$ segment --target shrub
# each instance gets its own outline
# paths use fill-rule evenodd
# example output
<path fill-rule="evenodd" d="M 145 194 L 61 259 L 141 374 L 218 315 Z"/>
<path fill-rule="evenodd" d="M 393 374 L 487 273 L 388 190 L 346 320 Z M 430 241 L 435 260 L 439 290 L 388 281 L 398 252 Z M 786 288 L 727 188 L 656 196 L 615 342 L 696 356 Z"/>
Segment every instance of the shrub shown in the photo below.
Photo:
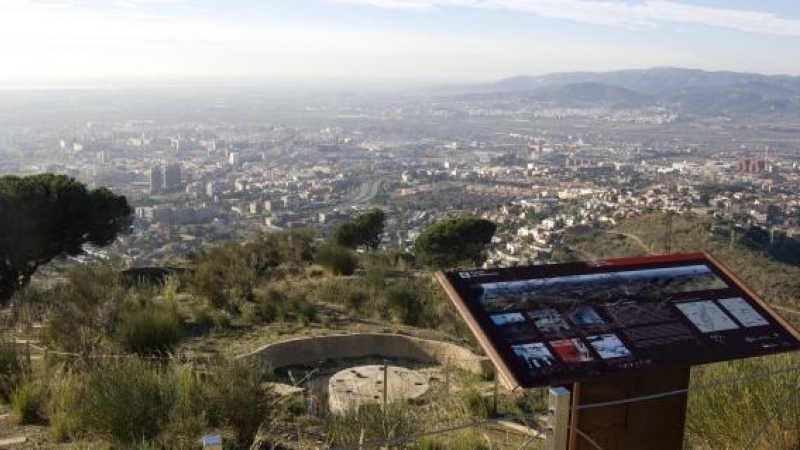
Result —
<path fill-rule="evenodd" d="M 266 322 L 272 322 L 278 319 L 280 306 L 286 301 L 286 296 L 281 292 L 274 289 L 269 289 L 264 297 L 258 299 L 256 307 L 256 315 L 262 320 Z"/>
<path fill-rule="evenodd" d="M 197 449 L 197 438 L 202 435 L 208 424 L 207 412 L 208 402 L 203 386 L 196 373 L 184 367 L 175 367 L 173 371 L 175 386 L 175 402 L 170 411 L 168 424 L 157 439 L 162 448 L 184 450 Z"/>
<path fill-rule="evenodd" d="M 109 439 L 114 442 L 128 445 L 155 438 L 167 422 L 176 395 L 173 381 L 170 373 L 152 364 L 136 359 L 126 359 L 118 361 L 105 361 L 89 367 L 81 393 L 80 401 L 71 406 L 75 407 L 80 429 Z"/>
<path fill-rule="evenodd" d="M 68 274 L 68 281 L 53 289 L 50 295 L 51 306 L 48 310 L 45 331 L 45 340 L 52 346 L 64 351 L 82 353 L 92 353 L 104 344 L 111 333 L 119 312 L 120 305 L 127 292 L 112 268 L 107 266 L 72 268 Z"/>
<path fill-rule="evenodd" d="M 265 296 L 259 299 L 255 309 L 255 314 L 262 320 L 267 322 L 282 321 L 286 321 L 290 319 L 294 319 L 301 323 L 306 324 L 317 319 L 317 311 L 316 307 L 299 294 L 294 294 L 288 295 L 274 289 L 270 289 Z"/>
<path fill-rule="evenodd" d="M 357 289 L 353 289 L 346 292 L 344 296 L 344 300 L 346 308 L 351 312 L 360 312 L 363 305 L 368 301 L 369 297 L 365 291 Z"/>
<path fill-rule="evenodd" d="M 45 405 L 45 412 L 50 425 L 48 430 L 52 439 L 58 442 L 63 442 L 78 435 L 80 423 L 77 414 L 78 408 L 85 379 L 63 365 L 50 368 L 44 386 L 46 400 Z"/>
<path fill-rule="evenodd" d="M 349 249 L 332 244 L 325 244 L 317 250 L 316 261 L 321 265 L 329 270 L 335 275 L 352 275 L 357 267 L 358 263 L 358 259 Z"/>
<path fill-rule="evenodd" d="M 472 417 L 486 418 L 490 416 L 491 409 L 488 401 L 477 389 L 469 389 L 462 392 L 462 396 L 464 404 Z"/>
<path fill-rule="evenodd" d="M 329 438 L 332 444 L 343 446 L 358 446 L 361 441 L 367 442 L 393 440 L 419 431 L 423 423 L 415 423 L 415 414 L 413 409 L 408 403 L 401 401 L 390 403 L 384 410 L 377 406 L 368 406 L 351 410 L 342 414 L 335 414 L 328 419 L 327 428 Z"/>
<path fill-rule="evenodd" d="M 417 325 L 421 312 L 421 304 L 416 292 L 410 288 L 402 286 L 396 285 L 386 291 L 385 296 L 387 306 L 394 322 L 409 325 Z"/>
<path fill-rule="evenodd" d="M 369 289 L 374 292 L 379 292 L 386 288 L 387 282 L 387 276 L 386 271 L 381 268 L 377 267 L 369 267 L 365 273 L 364 280 Z"/>
<path fill-rule="evenodd" d="M 117 340 L 126 351 L 142 355 L 161 355 L 169 353 L 181 341 L 181 326 L 180 317 L 176 308 L 172 305 L 159 304 L 126 314 L 122 319 L 117 332 Z"/>
<path fill-rule="evenodd" d="M 488 450 L 491 448 L 486 445 L 485 438 L 476 433 L 470 433 L 459 436 L 445 439 L 423 439 L 410 447 L 414 450 Z"/>
<path fill-rule="evenodd" d="M 11 400 L 11 397 L 16 388 L 22 383 L 28 371 L 26 360 L 13 342 L 7 342 L 0 338 L 0 401 L 7 402 Z"/>
<path fill-rule="evenodd" d="M 207 299 L 214 308 L 235 308 L 238 302 L 251 300 L 257 277 L 262 274 L 248 265 L 248 259 L 247 248 L 237 243 L 230 243 L 206 250 L 196 258 L 194 266 L 187 275 L 186 280 L 188 289 L 197 296 Z"/>
<path fill-rule="evenodd" d="M 304 415 L 308 413 L 308 404 L 305 398 L 301 395 L 293 395 L 286 400 L 283 405 L 284 410 L 293 416 L 300 416 Z"/>
<path fill-rule="evenodd" d="M 11 397 L 12 414 L 17 423 L 22 424 L 33 424 L 41 422 L 42 417 L 43 399 L 41 390 L 39 386 L 29 381 L 18 386 Z"/>
<path fill-rule="evenodd" d="M 238 448 L 249 448 L 261 424 L 268 419 L 275 403 L 275 396 L 272 390 L 262 385 L 265 375 L 265 367 L 242 360 L 235 360 L 221 363 L 212 368 L 207 385 L 208 391 L 209 418 L 212 425 L 217 425 L 226 427 L 232 432 L 234 443 Z"/>
<path fill-rule="evenodd" d="M 786 371 L 773 376 L 720 386 L 690 395 L 688 400 L 687 421 L 687 437 L 693 448 L 749 448 L 783 450 L 796 449 L 800 438 L 800 400 L 793 396 L 800 384 L 800 373 L 793 369 L 800 361 L 796 354 L 790 353 L 695 367 L 692 372 L 692 382 L 702 384 L 748 377 L 771 371 Z M 765 428 L 753 447 L 749 447 L 749 442 L 765 423 Z"/>

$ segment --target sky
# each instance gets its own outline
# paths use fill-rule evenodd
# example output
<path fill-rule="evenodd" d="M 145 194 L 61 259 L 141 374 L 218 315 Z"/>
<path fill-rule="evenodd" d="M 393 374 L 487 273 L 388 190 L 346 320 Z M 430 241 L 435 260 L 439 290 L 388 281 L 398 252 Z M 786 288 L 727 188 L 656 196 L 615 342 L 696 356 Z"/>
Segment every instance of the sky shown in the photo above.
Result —
<path fill-rule="evenodd" d="M 800 2 L 791 0 L 282 0 L 0 0 L 0 87 L 68 84 L 109 85 L 136 83 L 219 84 L 253 82 L 308 82 L 465 83 L 491 81 L 517 75 L 572 71 L 597 71 L 664 66 L 800 75 Z"/>

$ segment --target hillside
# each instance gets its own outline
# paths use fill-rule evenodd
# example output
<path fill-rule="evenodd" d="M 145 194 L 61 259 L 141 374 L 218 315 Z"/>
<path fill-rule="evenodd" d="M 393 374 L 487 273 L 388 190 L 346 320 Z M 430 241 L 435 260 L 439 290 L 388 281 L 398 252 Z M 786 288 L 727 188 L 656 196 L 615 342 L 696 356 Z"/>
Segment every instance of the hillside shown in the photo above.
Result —
<path fill-rule="evenodd" d="M 784 309 L 788 318 L 796 325 L 800 324 L 800 315 L 787 312 L 791 310 L 800 310 L 800 267 L 779 262 L 759 251 L 746 246 L 742 241 L 741 236 L 736 236 L 732 245 L 728 236 L 713 235 L 709 230 L 711 224 L 708 219 L 693 215 L 678 215 L 673 218 L 673 231 L 671 241 L 672 253 L 707 252 L 720 260 L 731 269 L 749 286 L 770 303 Z M 651 253 L 663 253 L 665 249 L 665 229 L 664 215 L 655 214 L 637 217 L 627 220 L 608 230 L 594 230 L 581 234 L 572 233 L 567 237 L 571 245 L 597 258 L 604 258 L 645 255 Z"/>
<path fill-rule="evenodd" d="M 477 350 L 474 339 L 429 272 L 407 255 L 381 250 L 352 255 L 355 265 L 346 275 L 324 262 L 308 234 L 281 233 L 210 248 L 186 262 L 183 271 L 167 278 L 132 282 L 105 266 L 72 269 L 56 288 L 32 287 L 16 296 L 19 307 L 6 312 L 5 342 L 0 335 L 0 439 L 23 435 L 29 440 L 24 448 L 125 448 L 192 449 L 201 435 L 220 432 L 232 448 L 357 448 L 360 442 L 382 441 L 419 432 L 431 433 L 430 438 L 398 443 L 390 448 L 431 449 L 513 449 L 529 439 L 518 430 L 540 429 L 546 389 L 499 391 L 496 411 L 491 377 L 459 368 L 451 361 L 437 365 L 376 355 L 275 368 L 236 357 L 272 343 L 337 334 L 368 333 L 426 338 Z M 742 448 L 759 432 L 764 418 L 786 402 L 785 398 L 800 382 L 800 361 L 796 355 L 786 354 L 693 368 L 692 383 L 696 388 L 723 380 L 731 383 L 690 395 L 685 448 L 696 450 Z M 739 244 L 728 250 L 726 240 L 709 235 L 704 219 L 681 215 L 674 219 L 674 251 L 708 251 L 723 260 L 772 303 L 795 306 L 799 268 L 775 262 Z M 386 407 L 330 412 L 326 388 L 334 375 L 389 363 L 419 371 L 429 384 L 428 393 L 411 401 L 394 401 Z M 663 251 L 662 215 L 636 217 L 611 230 L 586 230 L 568 235 L 568 244 L 593 257 L 611 257 Z M 799 408 L 793 408 L 768 422 L 754 449 L 795 449 L 800 435 Z M 515 425 L 504 429 L 495 418 Z M 21 348 L 8 340 L 23 339 Z M 460 425 L 459 432 L 443 431 Z"/>
<path fill-rule="evenodd" d="M 491 99 L 501 95 L 545 101 L 562 106 L 600 106 L 620 108 L 651 106 L 656 107 L 667 107 L 681 114 L 693 116 L 722 116 L 740 117 L 748 114 L 783 115 L 800 115 L 800 77 L 763 75 L 754 73 L 718 72 L 676 68 L 653 68 L 641 70 L 628 70 L 609 72 L 581 72 L 557 73 L 538 76 L 516 76 L 495 82 L 474 87 L 473 92 Z"/>

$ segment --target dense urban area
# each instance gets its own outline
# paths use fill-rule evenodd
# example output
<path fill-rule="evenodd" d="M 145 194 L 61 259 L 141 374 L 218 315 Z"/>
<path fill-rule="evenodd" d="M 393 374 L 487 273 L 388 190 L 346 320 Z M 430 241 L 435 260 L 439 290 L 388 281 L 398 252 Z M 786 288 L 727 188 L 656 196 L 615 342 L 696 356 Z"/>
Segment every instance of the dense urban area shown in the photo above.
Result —
<path fill-rule="evenodd" d="M 425 449 L 491 449 L 542 448 L 547 431 L 545 390 L 506 390 L 464 320 L 434 277 L 434 270 L 513 267 L 668 253 L 707 252 L 720 259 L 792 324 L 800 324 L 800 78 L 677 69 L 634 71 L 518 77 L 487 84 L 372 91 L 310 89 L 293 92 L 254 87 L 102 89 L 0 91 L 0 199 L 25 211 L 23 220 L 3 210 L 0 244 L 6 245 L 0 294 L 0 448 L 98 448 L 189 449 L 224 441 L 226 448 L 320 449 L 404 448 Z M 779 376 L 756 378 L 745 395 L 733 384 L 690 396 L 684 447 L 698 450 L 735 448 L 797 449 L 800 408 L 791 408 L 761 428 L 760 417 L 770 417 L 798 387 L 797 356 L 788 354 L 693 368 L 691 388 L 772 370 Z M 18 199 L 42 193 L 19 180 L 37 179 L 52 203 L 58 189 L 89 202 L 128 202 L 130 217 L 104 218 L 108 232 L 80 231 L 74 237 L 36 221 L 37 209 Z M 52 241 L 65 240 L 70 245 L 52 249 L 33 238 L 17 248 L 8 236 L 24 236 L 26 224 Z M 93 227 L 92 218 L 63 228 Z"/>
<path fill-rule="evenodd" d="M 768 113 L 744 120 L 724 113 L 715 115 L 683 114 L 666 106 L 563 105 L 555 101 L 511 101 L 495 94 L 463 94 L 331 95 L 284 96 L 256 91 L 133 91 L 36 93 L 41 102 L 54 106 L 44 117 L 19 111 L 0 120 L 0 167 L 4 173 L 58 173 L 126 195 L 135 209 L 134 231 L 111 248 L 91 251 L 84 258 L 118 259 L 133 267 L 160 264 L 213 243 L 281 229 L 314 228 L 321 237 L 359 212 L 378 205 L 388 214 L 388 225 L 380 247 L 409 250 L 422 228 L 446 216 L 464 212 L 489 219 L 500 225 L 486 264 L 503 266 L 545 262 L 563 245 L 562 232 L 568 228 L 613 224 L 624 218 L 653 211 L 694 212 L 716 218 L 718 233 L 732 227 L 747 231 L 754 239 L 765 244 L 793 237 L 798 233 L 798 128 L 770 121 Z"/>

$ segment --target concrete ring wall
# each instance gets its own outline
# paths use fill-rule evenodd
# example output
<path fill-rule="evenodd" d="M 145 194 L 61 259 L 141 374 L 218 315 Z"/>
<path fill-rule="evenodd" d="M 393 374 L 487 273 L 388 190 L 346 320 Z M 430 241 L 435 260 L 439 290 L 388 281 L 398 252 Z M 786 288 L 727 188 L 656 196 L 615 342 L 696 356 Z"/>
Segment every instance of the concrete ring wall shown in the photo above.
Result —
<path fill-rule="evenodd" d="M 474 373 L 487 376 L 495 371 L 488 358 L 477 355 L 468 349 L 446 342 L 423 339 L 397 334 L 364 333 L 356 334 L 321 336 L 293 339 L 264 346 L 241 357 L 248 359 L 255 359 L 275 369 L 286 367 L 303 365 L 312 366 L 321 362 L 340 359 L 353 359 L 367 357 L 381 357 L 389 359 L 406 359 L 426 363 L 459 368 Z"/>

